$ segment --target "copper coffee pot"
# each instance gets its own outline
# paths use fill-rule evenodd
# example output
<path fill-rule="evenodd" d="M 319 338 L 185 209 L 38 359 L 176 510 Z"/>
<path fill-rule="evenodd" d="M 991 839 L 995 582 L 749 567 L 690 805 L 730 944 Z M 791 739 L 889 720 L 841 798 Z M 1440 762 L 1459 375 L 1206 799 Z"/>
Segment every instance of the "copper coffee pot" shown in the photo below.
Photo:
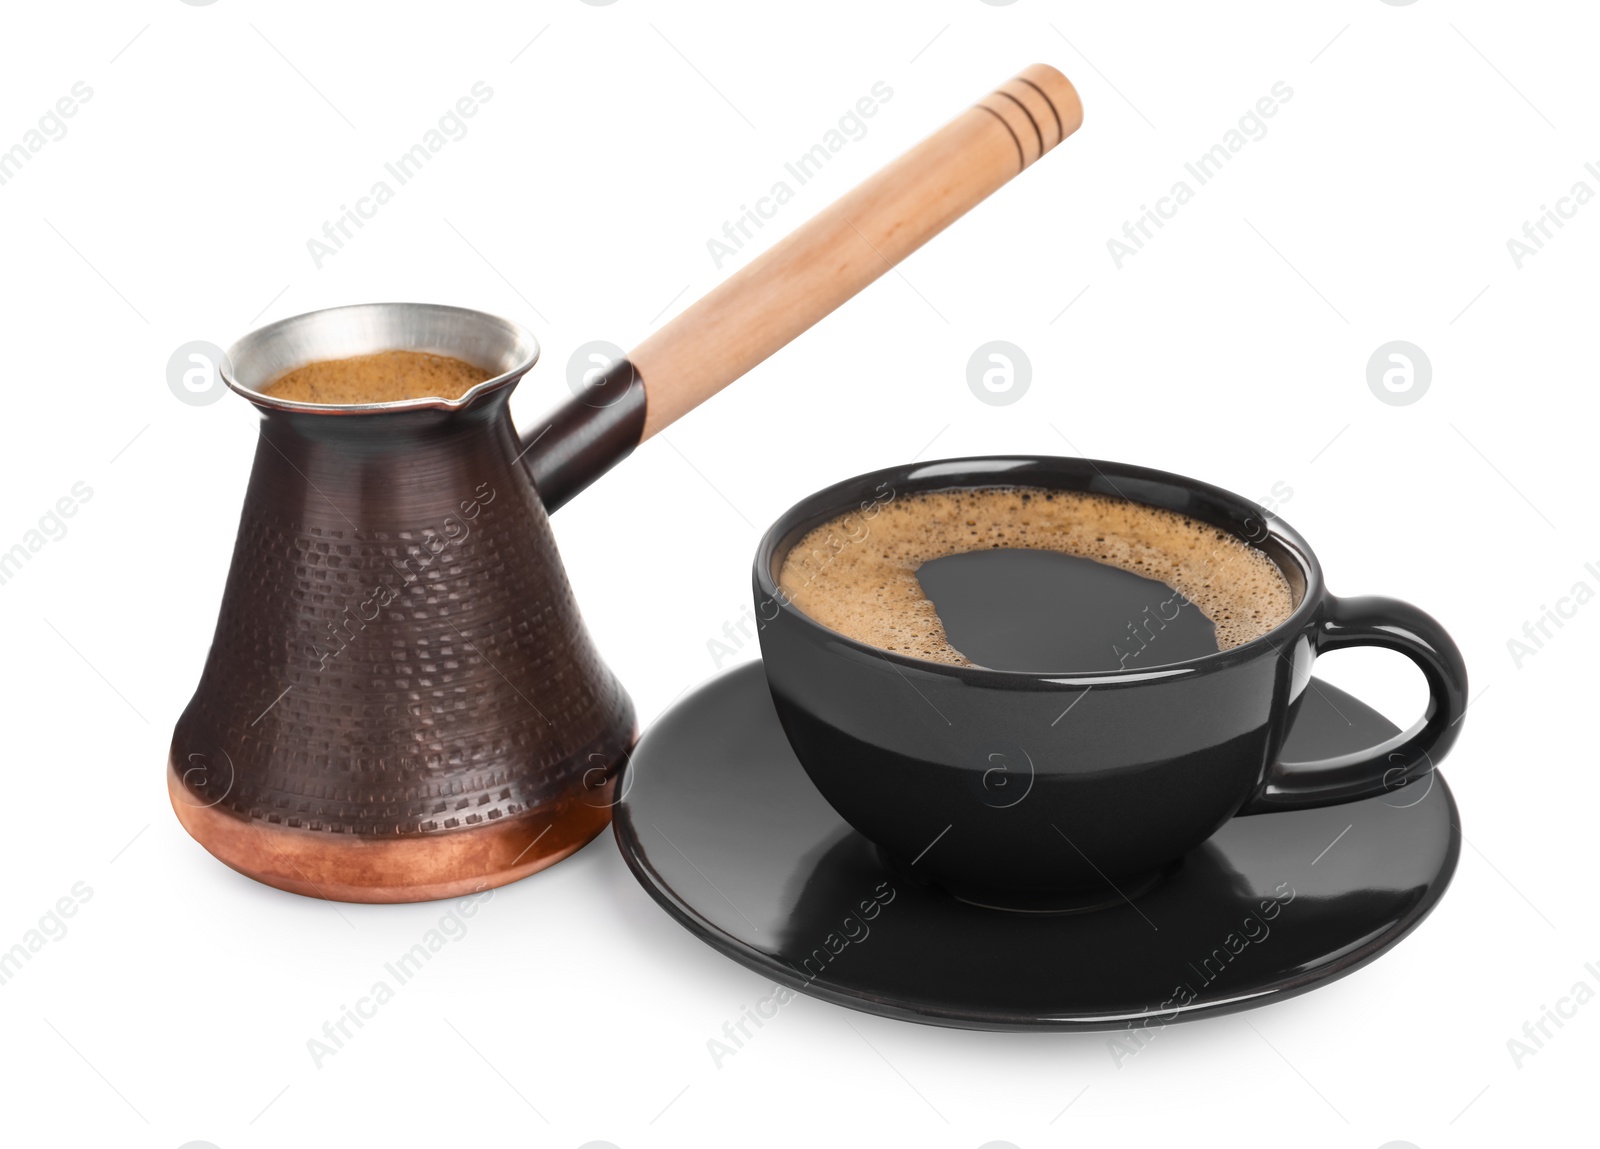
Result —
<path fill-rule="evenodd" d="M 649 438 L 793 339 L 1075 131 L 1083 117 L 1076 91 L 1055 68 L 1034 64 L 810 220 L 663 327 L 519 442 L 507 405 L 511 392 L 539 355 L 535 339 L 516 324 L 471 310 L 428 304 L 373 304 L 336 308 L 287 319 L 250 333 L 229 349 L 223 380 L 261 411 L 260 437 L 213 643 L 197 691 L 174 729 L 167 781 L 174 808 L 187 831 L 222 862 L 259 881 L 301 894 L 348 901 L 397 902 L 447 897 L 516 880 L 570 855 L 605 828 L 636 725 L 632 702 L 598 656 L 579 615 L 546 516 Z M 495 374 L 458 398 L 331 406 L 284 401 L 261 390 L 296 366 L 393 349 L 449 354 Z"/>

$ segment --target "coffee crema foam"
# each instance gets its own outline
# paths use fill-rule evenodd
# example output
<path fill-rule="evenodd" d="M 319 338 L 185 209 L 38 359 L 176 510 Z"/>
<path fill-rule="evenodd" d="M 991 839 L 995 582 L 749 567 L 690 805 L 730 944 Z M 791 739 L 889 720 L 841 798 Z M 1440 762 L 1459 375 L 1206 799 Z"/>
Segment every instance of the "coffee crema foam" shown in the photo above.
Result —
<path fill-rule="evenodd" d="M 785 556 L 779 575 L 780 587 L 794 605 L 822 625 L 880 649 L 947 664 L 976 665 L 952 646 L 915 573 L 922 564 L 947 555 L 993 548 L 1047 549 L 1096 561 L 1162 582 L 1188 599 L 1213 623 L 1219 651 L 1233 648 L 1269 632 L 1288 618 L 1296 605 L 1286 577 L 1266 554 L 1223 530 L 1175 512 L 1097 494 L 1018 487 L 984 487 L 914 493 L 835 518 L 807 533 Z"/>
<path fill-rule="evenodd" d="M 261 394 L 296 402 L 336 405 L 379 403 L 422 398 L 455 399 L 493 375 L 465 361 L 444 355 L 408 350 L 391 350 L 373 354 L 315 362 L 292 370 L 261 389 Z"/>

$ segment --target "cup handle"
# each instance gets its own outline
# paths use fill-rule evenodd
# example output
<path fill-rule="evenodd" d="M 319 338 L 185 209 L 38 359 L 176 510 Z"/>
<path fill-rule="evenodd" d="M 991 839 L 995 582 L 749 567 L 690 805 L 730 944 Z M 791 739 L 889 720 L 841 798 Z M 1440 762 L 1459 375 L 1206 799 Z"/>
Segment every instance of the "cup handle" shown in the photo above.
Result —
<path fill-rule="evenodd" d="M 1344 598 L 1328 595 L 1326 610 L 1311 637 L 1314 654 L 1355 646 L 1374 646 L 1406 654 L 1422 671 L 1429 687 L 1429 701 L 1423 717 L 1409 729 L 1372 748 L 1315 761 L 1272 763 L 1240 814 L 1252 814 L 1339 804 L 1389 793 L 1428 775 L 1449 751 L 1458 736 L 1468 694 L 1467 669 L 1459 648 L 1434 618 L 1406 602 L 1379 596 Z"/>

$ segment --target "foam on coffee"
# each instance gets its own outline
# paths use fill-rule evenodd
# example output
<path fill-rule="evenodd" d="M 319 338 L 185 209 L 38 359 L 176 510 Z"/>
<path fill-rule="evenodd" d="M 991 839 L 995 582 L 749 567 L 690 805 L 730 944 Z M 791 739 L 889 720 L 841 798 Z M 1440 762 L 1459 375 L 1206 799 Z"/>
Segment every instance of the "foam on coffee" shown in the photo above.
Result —
<path fill-rule="evenodd" d="M 373 354 L 315 362 L 292 370 L 260 390 L 262 394 L 290 401 L 333 405 L 381 403 L 423 398 L 456 399 L 493 374 L 464 361 L 444 355 L 408 350 L 391 350 Z"/>
<path fill-rule="evenodd" d="M 1283 574 L 1267 555 L 1225 531 L 1174 512 L 1097 494 L 1016 487 L 985 487 L 914 493 L 844 514 L 808 532 L 786 555 L 778 577 L 782 590 L 799 609 L 827 627 L 881 649 L 948 664 L 974 665 L 952 646 L 915 573 L 922 564 L 947 555 L 991 548 L 1025 548 L 1055 551 L 1104 563 L 1166 584 L 1186 597 L 1214 624 L 1218 649 L 1224 651 L 1263 635 L 1286 620 L 1294 609 L 1293 594 Z"/>

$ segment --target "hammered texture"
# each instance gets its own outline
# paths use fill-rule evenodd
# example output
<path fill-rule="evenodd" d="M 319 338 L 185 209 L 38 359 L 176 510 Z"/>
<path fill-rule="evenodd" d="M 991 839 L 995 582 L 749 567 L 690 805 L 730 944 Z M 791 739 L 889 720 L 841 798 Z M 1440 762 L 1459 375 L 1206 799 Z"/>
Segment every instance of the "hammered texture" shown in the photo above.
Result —
<path fill-rule="evenodd" d="M 265 418 L 217 627 L 200 686 L 174 732 L 173 759 L 193 800 L 256 822 L 330 833 L 385 838 L 456 831 L 580 798 L 602 805 L 634 732 L 632 705 L 591 644 L 567 581 L 543 505 L 521 463 L 503 394 L 465 412 L 393 412 L 356 416 L 271 413 Z"/>

